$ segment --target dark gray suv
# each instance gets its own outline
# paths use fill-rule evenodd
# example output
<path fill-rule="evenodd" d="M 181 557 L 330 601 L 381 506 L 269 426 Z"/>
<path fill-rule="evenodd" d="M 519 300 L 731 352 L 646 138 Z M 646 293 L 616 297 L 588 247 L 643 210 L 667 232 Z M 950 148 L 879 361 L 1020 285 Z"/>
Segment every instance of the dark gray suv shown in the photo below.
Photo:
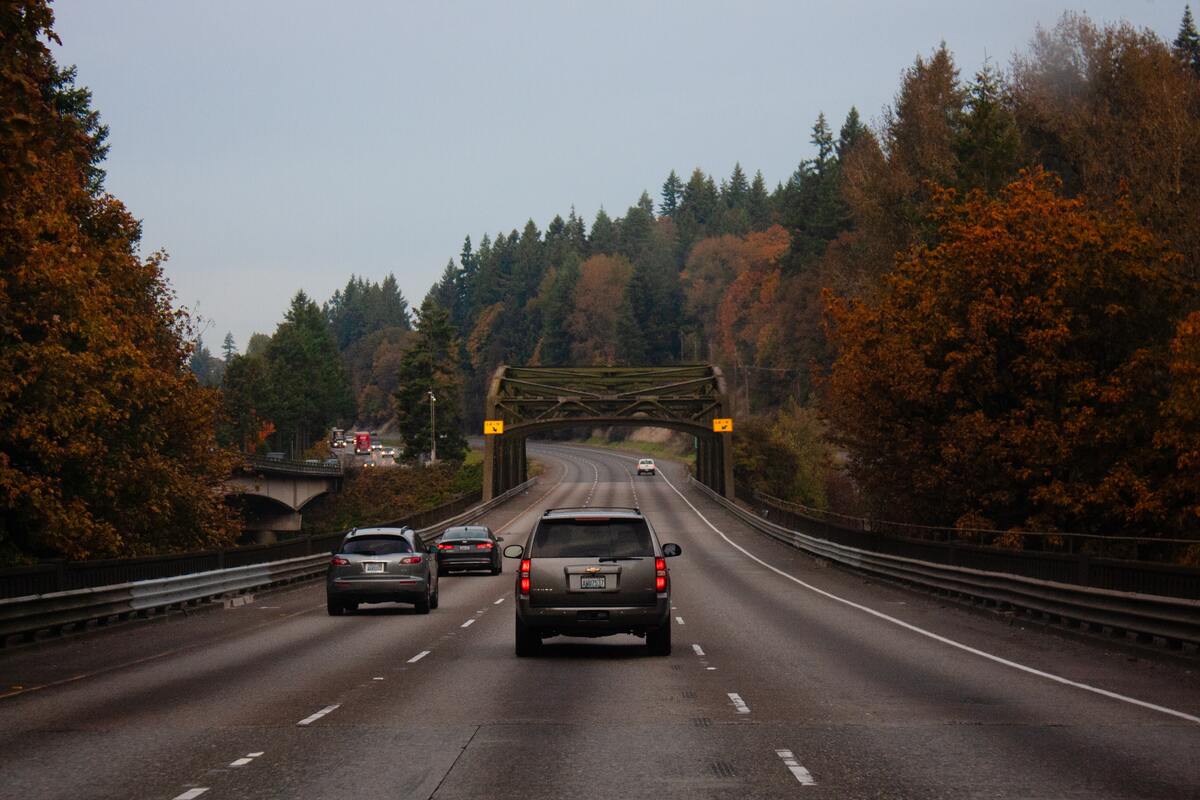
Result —
<path fill-rule="evenodd" d="M 670 578 L 665 559 L 680 554 L 681 548 L 674 543 L 660 544 L 651 524 L 637 508 L 564 508 L 544 511 L 524 547 L 514 544 L 504 549 L 505 557 L 521 559 L 516 581 L 516 655 L 534 655 L 544 638 L 559 635 L 595 637 L 626 633 L 645 637 L 651 655 L 669 655 L 671 650 Z"/>

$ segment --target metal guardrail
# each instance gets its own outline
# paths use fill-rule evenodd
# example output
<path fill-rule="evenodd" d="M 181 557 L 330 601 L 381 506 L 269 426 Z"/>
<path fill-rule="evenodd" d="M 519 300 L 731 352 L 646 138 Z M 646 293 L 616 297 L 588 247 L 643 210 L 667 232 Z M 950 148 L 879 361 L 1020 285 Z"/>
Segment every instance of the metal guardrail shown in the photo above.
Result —
<path fill-rule="evenodd" d="M 853 569 L 940 591 L 978 599 L 987 603 L 1046 616 L 1072 627 L 1084 626 L 1094 631 L 1108 630 L 1117 635 L 1133 633 L 1142 641 L 1157 639 L 1176 649 L 1185 642 L 1200 645 L 1200 600 L 1110 590 L 936 563 L 882 553 L 838 543 L 790 529 L 764 519 L 721 496 L 692 478 L 692 483 L 746 524 L 781 542 Z"/>
<path fill-rule="evenodd" d="M 262 563 L 196 572 L 182 575 L 11 598 L 0 599 L 0 647 L 12 636 L 21 635 L 31 639 L 39 630 L 86 626 L 90 622 L 148 614 L 154 611 L 208 602 L 223 596 L 265 587 L 321 577 L 327 572 L 330 551 L 345 534 L 340 532 L 304 540 L 309 549 L 324 542 L 321 552 Z M 425 542 L 433 541 L 444 528 L 472 520 L 528 489 L 538 478 L 533 478 L 486 503 L 475 505 L 416 531 Z M 395 524 L 412 524 L 402 519 Z M 448 511 L 444 506 L 435 511 Z"/>

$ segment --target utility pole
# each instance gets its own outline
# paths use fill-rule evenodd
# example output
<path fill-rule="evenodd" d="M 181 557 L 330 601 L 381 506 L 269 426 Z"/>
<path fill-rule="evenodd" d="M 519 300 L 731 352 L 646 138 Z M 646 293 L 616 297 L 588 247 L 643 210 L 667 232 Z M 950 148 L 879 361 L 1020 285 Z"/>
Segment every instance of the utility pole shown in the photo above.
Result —
<path fill-rule="evenodd" d="M 431 422 L 431 453 L 430 464 L 436 463 L 437 459 L 436 450 L 436 428 L 435 409 L 437 399 L 432 390 L 427 391 L 430 400 Z"/>

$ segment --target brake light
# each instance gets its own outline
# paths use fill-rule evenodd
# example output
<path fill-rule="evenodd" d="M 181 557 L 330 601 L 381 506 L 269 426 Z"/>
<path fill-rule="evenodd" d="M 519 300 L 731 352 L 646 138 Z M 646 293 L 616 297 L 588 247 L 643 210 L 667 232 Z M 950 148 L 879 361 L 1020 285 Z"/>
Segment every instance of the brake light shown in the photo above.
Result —
<path fill-rule="evenodd" d="M 350 560 L 338 556 L 332 558 L 330 564 L 333 566 L 345 566 L 350 564 Z"/>
<path fill-rule="evenodd" d="M 531 568 L 531 559 L 522 559 L 520 563 L 519 573 L 520 577 L 519 579 L 520 593 L 525 596 L 529 595 L 531 584 L 530 576 Z"/>
<path fill-rule="evenodd" d="M 490 542 L 485 542 L 476 545 L 476 549 L 485 550 L 490 550 L 493 548 L 493 544 Z"/>
<path fill-rule="evenodd" d="M 655 582 L 656 592 L 662 593 L 667 591 L 668 583 L 668 579 L 665 558 L 655 558 L 656 577 Z"/>
<path fill-rule="evenodd" d="M 414 556 L 410 556 L 400 559 L 400 564 L 417 564 L 422 562 L 422 558 L 419 554 Z"/>
<path fill-rule="evenodd" d="M 454 544 L 441 543 L 437 545 L 437 550 L 454 550 Z"/>

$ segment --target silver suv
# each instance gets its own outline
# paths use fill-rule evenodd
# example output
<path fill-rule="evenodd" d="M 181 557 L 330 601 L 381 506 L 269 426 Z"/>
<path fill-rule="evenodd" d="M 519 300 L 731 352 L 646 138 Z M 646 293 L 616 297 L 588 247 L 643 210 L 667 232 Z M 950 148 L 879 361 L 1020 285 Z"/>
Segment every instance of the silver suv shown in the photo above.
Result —
<path fill-rule="evenodd" d="M 439 589 L 436 551 L 431 551 L 411 528 L 377 528 L 352 529 L 343 539 L 334 553 L 328 568 L 326 583 L 328 614 L 335 617 L 356 609 L 360 603 L 401 602 L 414 604 L 417 613 L 426 614 L 438 605 Z"/>
<path fill-rule="evenodd" d="M 559 635 L 595 637 L 626 633 L 643 636 L 652 655 L 671 654 L 670 576 L 665 559 L 681 554 L 681 548 L 674 543 L 660 544 L 650 523 L 637 508 L 564 508 L 544 511 L 525 546 L 511 545 L 504 549 L 505 557 L 521 559 L 516 581 L 516 655 L 527 656 L 537 652 L 544 638 Z"/>

